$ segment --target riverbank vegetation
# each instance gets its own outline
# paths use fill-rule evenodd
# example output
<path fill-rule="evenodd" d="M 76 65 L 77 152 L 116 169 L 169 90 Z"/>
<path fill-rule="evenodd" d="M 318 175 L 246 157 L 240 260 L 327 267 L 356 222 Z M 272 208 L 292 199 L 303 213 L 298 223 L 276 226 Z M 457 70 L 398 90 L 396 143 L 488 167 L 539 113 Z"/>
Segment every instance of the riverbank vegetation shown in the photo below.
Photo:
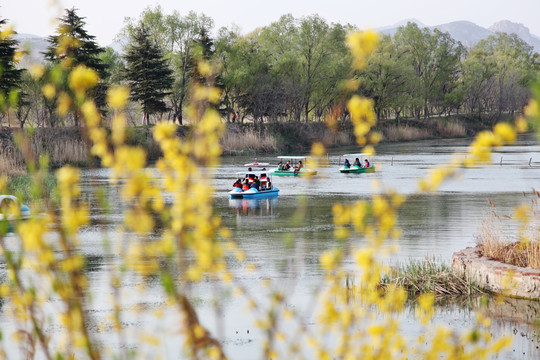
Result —
<path fill-rule="evenodd" d="M 253 121 L 281 124 L 281 117 L 295 122 L 321 116 L 332 131 L 348 116 L 356 144 L 371 153 L 382 137 L 373 131 L 377 123 L 377 101 L 360 96 L 361 78 L 380 41 L 373 32 L 353 32 L 346 37 L 354 74 L 343 59 L 327 53 L 325 45 L 347 47 L 335 39 L 345 39 L 345 26 L 326 27 L 316 16 L 299 28 L 289 16 L 260 33 L 261 43 L 277 52 L 267 53 L 246 38 L 241 41 L 255 60 L 281 55 L 275 40 L 284 41 L 286 54 L 270 67 L 255 61 L 237 61 L 254 67 L 242 74 L 258 86 L 237 88 L 242 94 L 232 93 L 222 70 L 231 63 L 213 61 L 209 37 L 200 35 L 201 50 L 177 60 L 191 70 L 188 83 L 178 83 L 176 122 L 183 120 L 184 109 L 192 126 L 181 138 L 179 126 L 165 119 L 151 129 L 161 154 L 153 170 L 149 170 L 147 147 L 130 143 L 131 119 L 128 87 L 109 87 L 104 98 L 108 112 L 100 112 L 98 70 L 77 62 L 77 51 L 82 45 L 67 33 L 59 37 L 56 63 L 48 69 L 41 67 L 32 75 L 50 107 L 44 123 L 81 125 L 84 129 L 90 154 L 111 171 L 109 181 L 116 186 L 114 194 L 98 196 L 105 217 L 112 216 L 108 202 L 120 202 L 124 211 L 117 227 L 97 226 L 103 233 L 103 254 L 114 259 L 103 282 L 110 300 L 99 315 L 88 309 L 99 294 L 90 293 L 94 280 L 85 268 L 89 255 L 80 250 L 81 232 L 94 220 L 91 206 L 80 186 L 81 170 L 70 165 L 57 170 L 59 200 L 48 199 L 39 185 L 32 213 L 37 215 L 15 226 L 21 245 L 16 251 L 6 246 L 5 233 L 0 233 L 0 245 L 7 275 L 0 287 L 0 294 L 10 322 L 0 341 L 0 354 L 22 354 L 49 359 L 151 358 L 181 356 L 192 359 L 225 359 L 228 339 L 222 334 L 224 297 L 234 296 L 234 302 L 243 305 L 258 330 L 254 355 L 265 359 L 338 358 L 481 358 L 496 354 L 509 345 L 509 337 L 493 338 L 484 311 L 478 310 L 472 330 L 452 329 L 431 324 L 435 294 L 428 292 L 420 294 L 415 305 L 419 334 L 410 336 L 399 321 L 407 300 L 407 290 L 390 283 L 383 294 L 379 289 L 384 270 L 380 258 L 397 250 L 384 245 L 400 237 L 397 218 L 406 196 L 380 186 L 371 199 L 361 198 L 333 205 L 334 236 L 318 257 L 321 277 L 306 306 L 296 306 L 295 294 L 256 266 L 257 254 L 246 254 L 214 211 L 214 179 L 207 169 L 218 167 L 223 150 L 219 142 L 225 132 L 222 109 L 224 97 L 234 110 L 249 111 Z M 446 180 L 458 175 L 463 168 L 489 161 L 492 148 L 515 142 L 517 134 L 527 130 L 527 120 L 520 117 L 514 123 L 502 122 L 476 136 L 466 154 L 430 171 L 418 184 L 421 192 L 434 192 Z M 434 110 L 429 93 L 424 91 L 419 102 L 392 111 L 428 119 Z M 47 169 L 48 161 L 36 157 L 28 144 L 19 145 L 31 175 Z M 206 303 L 216 319 L 203 319 L 193 300 L 194 289 L 201 284 L 208 289 Z M 351 79 L 343 96 L 326 97 L 338 88 L 324 81 L 336 77 L 335 71 L 346 69 Z M 236 271 L 240 267 L 262 282 L 256 293 L 246 287 Z M 314 170 L 328 150 L 320 139 L 310 145 Z M 359 280 L 354 302 L 344 285 L 351 270 Z M 291 221 L 300 226 L 309 210 L 301 200 Z M 331 30 L 326 43 L 303 41 L 308 36 Z M 309 55 L 319 56 L 325 72 L 315 74 L 301 65 L 320 63 Z M 280 95 L 278 112 L 264 104 L 271 94 Z M 187 43 L 162 41 L 171 47 L 170 57 Z M 158 115 L 148 106 L 143 117 L 155 121 Z M 135 283 L 136 291 L 125 292 L 124 283 Z M 137 319 L 151 319 L 151 327 L 141 326 Z M 8 106 L 17 106 L 16 96 L 4 94 L 4 99 L 13 97 Z M 16 351 L 5 339 L 16 339 Z M 6 179 L 2 176 L 0 190 L 5 192 Z M 283 235 L 293 244 L 295 233 Z M 157 35 L 167 35 L 167 31 L 148 32 Z M 290 53 L 288 49 L 301 49 L 305 52 Z M 109 237 L 111 231 L 119 232 L 119 237 Z M 316 81 L 315 75 L 329 75 Z M 338 61 L 338 66 L 323 59 Z M 97 326 L 100 314 L 104 323 Z"/>
<path fill-rule="evenodd" d="M 531 199 L 526 203 L 517 208 L 512 218 L 519 223 L 519 234 L 517 238 L 504 231 L 502 221 L 509 221 L 509 216 L 499 216 L 495 210 L 495 204 L 491 203 L 493 211 L 483 219 L 480 231 L 476 236 L 477 242 L 483 255 L 491 259 L 515 266 L 540 269 L 540 237 L 538 231 L 538 226 L 540 222 L 540 213 L 538 209 L 538 201 L 540 195 L 537 191 L 533 190 Z"/>
<path fill-rule="evenodd" d="M 289 153 L 307 153 L 314 142 L 319 141 L 329 149 L 345 146 L 354 146 L 356 142 L 352 126 L 349 122 L 341 122 L 333 129 L 329 129 L 324 123 L 314 122 L 306 123 L 281 122 L 277 123 L 227 123 L 224 135 L 220 141 L 224 155 L 247 155 Z M 52 169 L 67 164 L 86 167 L 99 165 L 99 161 L 89 155 L 89 146 L 85 138 L 84 128 L 79 127 L 42 127 L 28 130 L 27 140 L 35 156 L 47 155 Z M 436 118 L 423 121 L 409 121 L 407 125 L 396 126 L 394 122 L 381 121 L 375 128 L 381 136 L 381 142 L 392 142 L 442 138 L 472 136 L 483 127 L 464 118 L 449 120 Z M 16 143 L 18 134 L 22 134 L 19 128 L 0 128 L 0 171 L 9 174 L 22 174 L 26 172 L 25 159 Z M 149 161 L 156 161 L 162 154 L 152 135 L 152 126 L 138 126 L 129 128 L 126 134 L 126 141 L 132 145 L 138 145 L 147 149 Z M 178 127 L 177 133 L 179 137 L 184 138 L 193 130 L 191 124 Z M 109 135 L 112 129 L 106 128 Z"/>
<path fill-rule="evenodd" d="M 455 296 L 464 295 L 469 296 L 474 295 L 487 294 L 487 292 L 481 288 L 463 272 L 459 273 L 453 267 L 442 262 L 442 261 L 430 258 L 426 258 L 419 260 L 412 260 L 405 264 L 398 265 L 392 267 L 387 275 L 382 279 L 381 286 L 384 290 L 390 284 L 398 286 L 407 290 L 409 296 L 414 297 L 426 293 L 431 293 L 437 296 Z"/>

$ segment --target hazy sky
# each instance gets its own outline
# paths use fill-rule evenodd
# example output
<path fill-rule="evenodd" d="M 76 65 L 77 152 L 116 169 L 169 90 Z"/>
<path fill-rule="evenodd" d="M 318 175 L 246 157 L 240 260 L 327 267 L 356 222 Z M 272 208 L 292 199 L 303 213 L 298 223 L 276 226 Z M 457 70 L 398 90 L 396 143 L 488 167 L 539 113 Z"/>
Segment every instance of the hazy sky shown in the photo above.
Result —
<path fill-rule="evenodd" d="M 529 28 L 533 34 L 540 36 L 540 0 L 377 0 L 368 2 L 363 0 L 310 0 L 306 1 L 292 0 L 160 0 L 156 1 L 146 0 L 65 0 L 61 1 L 49 0 L 0 0 L 0 18 L 6 18 L 14 24 L 16 32 L 47 36 L 56 32 L 51 20 L 63 13 L 59 9 L 75 7 L 79 9 L 78 14 L 85 18 L 87 31 L 96 37 L 100 45 L 105 46 L 109 45 L 122 27 L 125 17 L 138 17 L 146 7 L 160 4 L 167 14 L 177 9 L 182 16 L 192 10 L 198 13 L 202 13 L 214 19 L 216 28 L 236 24 L 246 33 L 260 26 L 264 26 L 278 20 L 280 16 L 289 13 L 296 17 L 318 14 L 330 23 L 348 23 L 363 28 L 374 28 L 391 25 L 403 20 L 414 18 L 428 26 L 441 24 L 459 20 L 467 20 L 484 27 L 488 27 L 499 20 L 508 20 L 523 24 Z"/>

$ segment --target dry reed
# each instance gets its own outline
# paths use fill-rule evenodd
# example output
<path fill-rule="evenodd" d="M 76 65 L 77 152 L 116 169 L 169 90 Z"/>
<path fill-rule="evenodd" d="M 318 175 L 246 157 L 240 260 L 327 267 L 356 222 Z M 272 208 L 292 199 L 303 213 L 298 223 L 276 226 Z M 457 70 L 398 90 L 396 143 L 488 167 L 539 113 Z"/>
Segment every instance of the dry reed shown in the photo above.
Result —
<path fill-rule="evenodd" d="M 276 152 L 278 148 L 276 138 L 270 135 L 262 135 L 252 130 L 248 130 L 244 132 L 227 132 L 222 141 L 222 145 L 224 152 L 229 153 L 248 151 L 257 152 Z"/>
<path fill-rule="evenodd" d="M 438 126 L 439 133 L 444 135 L 446 137 L 462 137 L 467 135 L 466 129 L 463 125 L 453 121 L 451 122 L 445 122 L 439 121 L 437 122 Z"/>
<path fill-rule="evenodd" d="M 67 164 L 84 164 L 88 161 L 87 153 L 88 155 L 87 147 L 83 140 L 79 129 L 55 128 L 48 128 L 46 129 L 36 129 L 31 137 L 28 137 L 30 149 L 36 159 L 43 155 L 48 155 L 50 163 L 56 166 Z M 15 131 L 8 129 L 3 129 L 0 133 L 0 174 L 19 175 L 26 173 L 26 163 L 21 151 L 15 141 Z"/>
<path fill-rule="evenodd" d="M 383 136 L 384 140 L 392 142 L 401 141 L 409 141 L 414 140 L 425 139 L 433 137 L 431 133 L 426 129 L 421 129 L 413 127 L 405 126 L 399 126 L 392 125 L 383 130 Z"/>
<path fill-rule="evenodd" d="M 87 152 L 86 147 L 82 140 L 78 139 L 64 139 L 63 141 L 55 142 L 49 144 L 47 151 L 51 159 L 55 163 L 84 163 L 87 159 Z"/>
<path fill-rule="evenodd" d="M 540 235 L 538 232 L 539 219 L 538 214 L 534 209 L 537 205 L 533 202 L 532 206 L 534 217 L 527 230 L 528 236 L 522 241 L 510 239 L 505 236 L 502 230 L 501 218 L 494 211 L 491 216 L 483 219 L 480 233 L 476 235 L 477 242 L 483 255 L 491 259 L 515 266 L 524 267 L 530 267 L 536 269 L 540 269 Z"/>

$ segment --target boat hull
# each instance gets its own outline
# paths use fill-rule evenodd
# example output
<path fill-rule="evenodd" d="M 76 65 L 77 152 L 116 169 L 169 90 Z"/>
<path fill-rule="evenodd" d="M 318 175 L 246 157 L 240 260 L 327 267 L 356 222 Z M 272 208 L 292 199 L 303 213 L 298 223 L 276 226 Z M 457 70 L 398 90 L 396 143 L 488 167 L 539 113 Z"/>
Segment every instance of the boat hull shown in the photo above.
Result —
<path fill-rule="evenodd" d="M 309 176 L 316 175 L 318 171 L 312 170 L 306 170 L 302 169 L 298 172 L 293 171 L 295 170 L 273 170 L 271 173 L 276 176 Z"/>
<path fill-rule="evenodd" d="M 252 188 L 248 190 L 244 191 L 238 188 L 234 189 L 229 192 L 230 199 L 250 199 L 277 196 L 279 192 L 279 188 L 274 187 L 270 190 L 262 190 L 260 191 Z"/>
<path fill-rule="evenodd" d="M 375 166 L 365 167 L 361 167 L 353 166 L 349 168 L 341 168 L 339 169 L 340 173 L 352 173 L 356 174 L 363 173 L 373 173 L 375 170 Z"/>

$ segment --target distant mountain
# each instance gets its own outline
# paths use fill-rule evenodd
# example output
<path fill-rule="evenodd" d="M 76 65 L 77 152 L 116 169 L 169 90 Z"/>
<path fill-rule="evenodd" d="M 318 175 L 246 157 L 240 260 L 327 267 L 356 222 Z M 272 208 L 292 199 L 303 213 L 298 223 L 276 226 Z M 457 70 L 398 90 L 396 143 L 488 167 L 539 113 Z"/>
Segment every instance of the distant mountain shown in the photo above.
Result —
<path fill-rule="evenodd" d="M 32 64 L 42 62 L 44 57 L 42 53 L 47 50 L 48 43 L 46 38 L 30 34 L 19 33 L 14 35 L 14 39 L 18 40 L 20 45 L 19 48 L 20 48 L 29 52 L 29 54 L 23 58 L 21 65 L 23 67 L 27 67 Z"/>
<path fill-rule="evenodd" d="M 533 46 L 536 52 L 540 53 L 540 37 L 535 35 L 531 34 L 529 28 L 520 23 L 514 23 L 507 20 L 503 20 L 496 23 L 489 27 L 489 31 L 490 30 L 494 32 L 499 32 L 514 33 L 519 36 L 522 40 L 526 41 L 529 45 Z"/>
<path fill-rule="evenodd" d="M 448 23 L 430 27 L 432 30 L 436 28 L 443 32 L 447 32 L 456 40 L 461 42 L 465 47 L 469 48 L 473 46 L 481 40 L 486 38 L 494 33 L 494 32 L 477 25 L 471 22 L 467 21 L 456 21 L 454 22 Z"/>
<path fill-rule="evenodd" d="M 13 38 L 19 41 L 19 48 L 28 51 L 28 55 L 24 57 L 21 63 L 21 67 L 26 68 L 33 64 L 42 62 L 44 58 L 43 52 L 47 52 L 48 43 L 47 38 L 35 35 L 22 33 L 18 33 L 13 36 Z M 115 41 L 110 45 L 116 51 L 122 54 L 123 45 L 125 41 Z"/>
<path fill-rule="evenodd" d="M 414 19 L 409 19 L 403 20 L 392 25 L 387 26 L 378 28 L 376 30 L 381 33 L 386 34 L 393 36 L 399 27 L 406 26 L 408 22 L 414 23 L 418 25 L 418 27 L 423 28 L 427 26 L 418 20 L 413 18 Z"/>
<path fill-rule="evenodd" d="M 487 29 L 468 21 L 457 21 L 439 25 L 427 27 L 432 30 L 436 28 L 443 32 L 447 32 L 456 40 L 460 41 L 465 47 L 470 48 L 483 39 L 498 32 L 514 33 L 523 40 L 533 47 L 535 52 L 540 53 L 540 37 L 531 34 L 529 29 L 522 24 L 516 23 L 507 20 L 503 20 L 494 24 Z M 394 35 L 399 27 L 406 25 L 407 20 L 393 25 L 376 29 L 382 33 Z M 420 27 L 426 27 L 414 19 L 409 21 L 415 22 Z"/>

